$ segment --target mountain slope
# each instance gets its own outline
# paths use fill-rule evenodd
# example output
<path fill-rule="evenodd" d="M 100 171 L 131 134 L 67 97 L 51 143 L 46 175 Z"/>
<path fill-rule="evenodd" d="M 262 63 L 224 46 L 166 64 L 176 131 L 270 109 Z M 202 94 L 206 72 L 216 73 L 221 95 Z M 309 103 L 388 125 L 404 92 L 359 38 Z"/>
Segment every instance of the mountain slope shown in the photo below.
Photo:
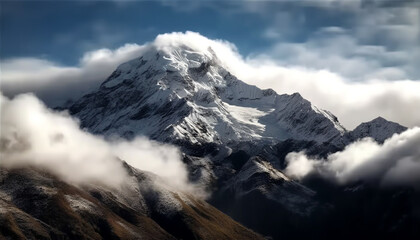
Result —
<path fill-rule="evenodd" d="M 300 215 L 309 215 L 312 210 L 316 205 L 316 203 L 313 199 L 315 192 L 290 179 L 284 174 L 276 169 L 269 163 L 258 157 L 251 157 L 244 165 L 237 174 L 226 182 L 220 191 L 232 194 L 234 198 L 239 199 L 246 195 L 253 194 L 254 191 L 266 196 L 266 198 L 276 202 L 280 206 L 287 210 Z"/>
<path fill-rule="evenodd" d="M 208 204 L 191 196 L 178 192 L 174 192 L 161 184 L 155 176 L 132 168 L 126 165 L 131 177 L 131 181 L 121 189 L 111 189 L 96 185 L 75 186 L 61 181 L 47 172 L 31 168 L 8 170 L 1 167 L 0 174 L 0 237 L 16 239 L 262 239 L 260 236 L 242 226 Z"/>
<path fill-rule="evenodd" d="M 302 233 L 299 229 L 307 225 L 317 212 L 323 211 L 324 206 L 317 201 L 315 192 L 308 188 L 290 179 L 281 172 L 277 170 L 269 163 L 260 157 L 251 157 L 232 178 L 223 183 L 221 188 L 212 196 L 211 203 L 242 223 L 247 226 L 263 234 L 268 235 L 276 239 L 287 239 L 291 238 L 302 239 L 308 233 Z"/>

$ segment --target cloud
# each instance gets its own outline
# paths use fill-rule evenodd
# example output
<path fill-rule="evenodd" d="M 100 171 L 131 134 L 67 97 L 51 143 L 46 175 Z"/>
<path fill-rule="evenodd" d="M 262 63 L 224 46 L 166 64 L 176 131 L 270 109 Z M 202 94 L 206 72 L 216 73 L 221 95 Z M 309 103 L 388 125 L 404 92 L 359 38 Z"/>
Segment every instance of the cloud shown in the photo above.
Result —
<path fill-rule="evenodd" d="M 188 182 L 188 172 L 186 166 L 181 159 L 181 154 L 178 148 L 168 144 L 164 144 L 149 140 L 142 137 L 140 138 L 136 138 L 132 141 L 126 141 L 120 140 L 111 142 L 111 150 L 113 154 L 124 160 L 133 167 L 146 171 L 155 173 L 166 180 L 171 185 L 183 190 L 191 192 L 197 190 L 193 185 Z"/>
<path fill-rule="evenodd" d="M 365 7 L 361 5 L 354 9 L 344 10 L 336 10 L 343 15 L 342 19 L 347 23 L 337 22 L 337 26 L 330 26 L 332 18 L 326 17 L 314 22 L 315 27 L 307 28 L 308 23 L 301 23 L 303 8 L 298 9 L 297 13 L 288 15 L 292 23 L 285 26 L 284 21 L 273 20 L 262 34 L 263 37 L 271 36 L 274 45 L 270 50 L 270 57 L 283 64 L 309 67 L 315 69 L 326 69 L 353 80 L 362 80 L 371 78 L 380 77 L 385 80 L 393 80 L 407 78 L 420 78 L 420 72 L 415 64 L 420 57 L 420 47 L 418 43 L 420 39 L 420 12 L 418 7 L 413 6 L 377 7 L 379 6 Z M 283 39 L 282 34 L 284 28 L 294 32 L 294 35 L 301 35 L 302 40 L 296 41 L 292 38 Z M 337 14 L 333 9 L 319 10 L 327 14 Z M 280 33 L 276 35 L 273 29 L 276 29 Z M 291 25 L 300 26 L 295 28 L 290 28 Z M 311 18 L 310 14 L 305 18 Z"/>
<path fill-rule="evenodd" d="M 79 67 L 63 67 L 47 61 L 38 59 L 15 59 L 2 62 L 2 89 L 8 97 L 23 92 L 33 92 L 50 105 L 55 102 L 62 102 L 70 98 L 74 98 L 96 87 L 110 75 L 117 65 L 125 61 L 139 56 L 150 47 L 162 48 L 184 44 L 199 51 L 207 51 L 209 46 L 215 51 L 222 65 L 243 81 L 264 88 L 271 88 L 280 93 L 290 93 L 299 92 L 306 98 L 319 107 L 333 112 L 346 127 L 351 129 L 361 123 L 380 116 L 410 127 L 420 126 L 420 115 L 417 111 L 420 104 L 420 82 L 404 78 L 404 68 L 392 67 L 382 68 L 362 81 L 355 81 L 329 69 L 322 68 L 324 63 L 318 64 L 320 58 L 346 72 L 361 71 L 369 72 L 370 67 L 375 68 L 378 63 L 372 60 L 367 60 L 364 56 L 374 53 L 382 58 L 396 59 L 405 58 L 397 53 L 391 53 L 379 46 L 359 46 L 353 40 L 342 36 L 330 42 L 326 42 L 322 44 L 325 51 L 325 57 L 320 52 L 308 51 L 309 46 L 292 44 L 274 47 L 273 52 L 289 54 L 298 52 L 298 60 L 287 62 L 281 61 L 268 54 L 260 54 L 243 57 L 238 51 L 234 44 L 220 39 L 209 39 L 197 33 L 192 32 L 163 34 L 158 35 L 154 41 L 143 45 L 129 44 L 115 50 L 104 49 L 88 52 L 81 58 Z M 349 48 L 357 50 L 360 57 L 351 58 L 337 57 L 333 54 L 328 54 L 328 51 L 341 51 L 345 57 Z M 391 81 L 384 79 L 385 75 L 401 79 Z"/>
<path fill-rule="evenodd" d="M 318 174 L 328 179 L 334 180 L 340 184 L 345 184 L 360 181 L 364 181 L 376 183 L 383 186 L 412 186 L 420 189 L 420 128 L 416 127 L 408 130 L 400 134 L 396 134 L 390 138 L 386 140 L 383 144 L 379 144 L 369 137 L 349 145 L 342 151 L 331 154 L 325 159 L 314 159 L 309 157 L 303 152 L 298 152 L 289 153 L 286 157 L 287 166 L 285 169 L 286 174 L 297 179 L 301 179 L 310 174 Z"/>
<path fill-rule="evenodd" d="M 352 129 L 360 123 L 381 116 L 410 127 L 420 126 L 420 116 L 415 109 L 420 103 L 420 72 L 417 64 L 420 60 L 420 5 L 407 1 L 399 3 L 392 1 L 350 1 L 353 6 L 342 8 L 338 6 L 344 1 L 315 1 L 317 11 L 326 12 L 325 16 L 334 16 L 327 18 L 313 19 L 315 27 L 309 29 L 305 28 L 308 24 L 300 24 L 301 14 L 306 8 L 299 7 L 296 14 L 290 15 L 291 22 L 300 27 L 294 27 L 295 34 L 304 34 L 303 40 L 297 42 L 272 33 L 271 29 L 284 29 L 283 22 L 272 21 L 262 36 L 267 36 L 267 31 L 273 39 L 273 46 L 269 48 L 268 53 L 260 53 L 244 60 L 254 68 L 241 68 L 248 71 L 237 71 L 237 75 L 248 82 L 266 88 L 270 87 L 279 92 L 299 92 L 306 98 L 316 105 L 334 113 L 347 128 Z M 336 17 L 335 13 L 342 15 L 341 21 L 334 22 L 335 26 L 327 25 Z M 313 3 L 307 1 L 304 5 Z"/>
<path fill-rule="evenodd" d="M 371 46 L 359 45 L 354 38 L 335 32 L 330 36 L 319 39 L 314 39 L 304 43 L 283 43 L 275 44 L 271 53 L 271 58 L 279 64 L 289 66 L 299 66 L 311 69 L 327 70 L 341 75 L 347 78 L 358 81 L 375 78 L 380 78 L 386 80 L 395 80 L 407 78 L 407 72 L 397 66 L 404 64 L 408 57 L 402 52 L 389 52 L 382 46 Z M 395 70 L 391 73 L 389 69 Z M 329 29 L 329 35 L 332 29 Z M 386 64 L 390 66 L 383 66 Z"/>
<path fill-rule="evenodd" d="M 49 109 L 32 94 L 21 94 L 10 100 L 0 94 L 1 114 L 0 153 L 1 160 L 0 166 L 10 168 L 28 166 L 36 166 L 44 168 L 56 174 L 64 180 L 75 184 L 98 183 L 117 188 L 127 181 L 128 175 L 121 162 L 118 158 L 139 169 L 151 172 L 159 176 L 169 185 L 179 190 L 202 195 L 195 185 L 189 183 L 187 169 L 182 161 L 179 150 L 173 146 L 158 143 L 142 138 L 137 138 L 132 141 L 118 140 L 109 141 L 100 136 L 96 136 L 80 129 L 78 120 L 69 116 L 67 112 L 59 112 Z"/>
<path fill-rule="evenodd" d="M 264 88 L 272 88 L 280 93 L 300 92 L 303 96 L 319 107 L 329 110 L 334 113 L 347 128 L 352 129 L 360 123 L 381 116 L 410 127 L 420 126 L 420 116 L 415 109 L 420 103 L 420 72 L 417 64 L 420 60 L 420 6 L 412 1 L 397 2 L 391 1 L 332 1 L 302 1 L 297 4 L 287 6 L 292 9 L 283 21 L 272 10 L 284 5 L 273 3 L 260 5 L 260 13 L 271 19 L 269 25 L 261 32 L 262 37 L 271 38 L 272 44 L 265 52 L 254 54 L 243 59 L 246 64 L 240 64 L 232 71 L 241 79 Z M 313 17 L 314 12 L 326 13 Z"/>
<path fill-rule="evenodd" d="M 53 62 L 47 60 L 35 58 L 14 58 L 1 61 L 2 70 L 1 73 L 1 89 L 5 95 L 10 97 L 20 93 L 33 92 L 40 98 L 51 106 L 59 104 L 71 99 L 76 99 L 89 91 L 94 89 L 101 83 L 115 70 L 117 66 L 124 62 L 132 59 L 138 56 L 143 52 L 145 47 L 135 44 L 127 44 L 115 50 L 106 49 L 106 48 L 88 52 L 85 53 L 79 62 L 79 66 L 73 67 L 61 66 Z"/>
<path fill-rule="evenodd" d="M 420 59 L 420 6 L 418 2 L 412 1 L 389 1 L 385 0 L 371 1 L 346 1 L 326 0 L 324 1 L 274 1 L 262 4 L 256 2 L 244 3 L 244 5 L 253 5 L 257 4 L 260 8 L 259 13 L 260 17 L 268 20 L 267 26 L 260 32 L 260 36 L 269 40 L 270 44 L 266 51 L 272 59 L 283 65 L 307 67 L 318 70 L 327 70 L 338 74 L 353 81 L 357 81 L 375 78 L 380 78 L 386 80 L 413 79 L 420 80 L 420 71 L 416 64 Z M 243 12 L 247 12 L 247 8 L 243 6 Z"/>
<path fill-rule="evenodd" d="M 240 78 L 251 84 L 257 85 L 262 88 L 271 88 L 280 93 L 288 93 L 299 92 L 307 99 L 317 106 L 330 111 L 334 113 L 338 118 L 347 128 L 351 129 L 359 124 L 380 116 L 410 127 L 415 126 L 420 126 L 420 116 L 416 110 L 420 103 L 420 81 L 404 80 L 389 81 L 378 79 L 373 79 L 362 82 L 353 82 L 339 75 L 326 70 L 317 70 L 293 66 L 289 67 L 280 66 L 269 60 L 252 60 L 248 59 L 248 65 L 245 71 L 238 68 L 234 73 Z"/>

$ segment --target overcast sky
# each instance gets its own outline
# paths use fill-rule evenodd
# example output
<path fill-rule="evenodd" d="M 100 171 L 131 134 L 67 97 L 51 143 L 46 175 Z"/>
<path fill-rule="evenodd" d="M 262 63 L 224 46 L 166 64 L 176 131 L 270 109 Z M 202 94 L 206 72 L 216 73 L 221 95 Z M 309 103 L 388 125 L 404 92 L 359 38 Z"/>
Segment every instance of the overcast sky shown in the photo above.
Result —
<path fill-rule="evenodd" d="M 31 76 L 33 82 L 53 75 L 63 81 L 70 81 L 72 76 L 88 79 L 105 77 L 93 72 L 77 73 L 78 69 L 86 68 L 93 55 L 88 53 L 96 52 L 100 49 L 106 49 L 113 62 L 105 66 L 111 69 L 134 54 L 137 47 L 154 40 L 157 35 L 162 33 L 194 31 L 210 39 L 221 39 L 232 44 L 245 62 L 261 65 L 267 61 L 283 69 L 303 69 L 305 73 L 325 73 L 306 76 L 304 85 L 311 86 L 307 81 L 324 77 L 323 82 L 333 79 L 339 79 L 341 90 L 335 95 L 358 99 L 357 91 L 363 95 L 373 91 L 379 96 L 375 101 L 361 101 L 364 105 L 377 110 L 369 114 L 367 108 L 358 113 L 356 106 L 352 115 L 363 115 L 351 121 L 344 120 L 346 127 L 353 128 L 358 121 L 369 120 L 379 115 L 398 121 L 410 118 L 404 124 L 410 126 L 420 125 L 420 114 L 415 112 L 415 105 L 420 102 L 420 93 L 416 96 L 413 92 L 419 88 L 420 72 L 420 1 L 352 0 L 345 1 L 326 0 L 298 1 L 86 1 L 1 1 L 0 51 L 2 90 L 7 95 L 27 90 L 22 85 L 30 85 L 24 77 Z M 300 91 L 303 96 L 338 115 L 339 119 L 347 118 L 347 113 L 339 111 L 344 106 L 349 107 L 352 102 L 346 99 L 346 105 L 327 103 L 338 99 L 321 99 L 322 91 L 312 93 L 294 86 L 283 92 Z M 46 90 L 36 84 L 34 91 L 51 91 L 51 86 Z M 96 79 L 85 84 L 88 88 L 100 81 Z M 405 113 L 400 112 L 405 103 L 411 104 Z M 132 52 L 121 57 L 115 50 Z M 262 86 L 270 88 L 271 80 Z M 64 76 L 55 73 L 66 70 Z M 282 88 L 272 87 L 282 94 Z M 351 85 L 351 91 L 342 90 Z M 282 74 L 291 79 L 296 76 Z M 337 81 L 331 80 L 332 85 L 337 85 Z"/>

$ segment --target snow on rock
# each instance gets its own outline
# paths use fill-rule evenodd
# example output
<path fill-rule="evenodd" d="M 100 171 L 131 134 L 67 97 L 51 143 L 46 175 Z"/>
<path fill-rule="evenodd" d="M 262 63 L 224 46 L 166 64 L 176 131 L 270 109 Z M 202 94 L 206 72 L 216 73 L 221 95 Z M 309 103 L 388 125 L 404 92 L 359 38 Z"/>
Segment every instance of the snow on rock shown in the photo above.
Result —
<path fill-rule="evenodd" d="M 279 180 L 290 181 L 290 179 L 285 175 L 281 172 L 273 168 L 270 163 L 264 161 L 257 157 L 253 157 L 255 158 L 252 158 L 243 166 L 241 171 L 236 175 L 236 177 L 238 181 L 236 182 L 243 182 L 248 180 L 253 177 L 254 174 L 260 174 L 258 173 L 266 174 L 270 179 Z"/>
<path fill-rule="evenodd" d="M 165 191 L 161 191 L 157 197 L 156 201 L 155 210 L 157 212 L 160 214 L 170 217 L 174 215 L 182 210 L 182 205 L 178 199 L 176 199 L 173 192 Z"/>
<path fill-rule="evenodd" d="M 146 207 L 145 211 L 149 212 L 152 211 L 163 216 L 171 217 L 182 210 L 182 204 L 176 196 L 183 195 L 182 191 L 168 185 L 167 182 L 156 175 L 152 173 L 139 170 L 127 165 L 131 176 L 131 183 L 124 190 L 120 190 L 118 194 L 120 197 L 125 199 L 126 204 L 131 205 L 141 201 L 142 208 Z M 126 197 L 131 195 L 131 197 Z"/>
<path fill-rule="evenodd" d="M 97 213 L 97 206 L 93 203 L 85 199 L 80 196 L 76 195 L 66 195 L 64 196 L 67 201 L 72 209 L 75 211 L 87 211 L 91 213 Z"/>

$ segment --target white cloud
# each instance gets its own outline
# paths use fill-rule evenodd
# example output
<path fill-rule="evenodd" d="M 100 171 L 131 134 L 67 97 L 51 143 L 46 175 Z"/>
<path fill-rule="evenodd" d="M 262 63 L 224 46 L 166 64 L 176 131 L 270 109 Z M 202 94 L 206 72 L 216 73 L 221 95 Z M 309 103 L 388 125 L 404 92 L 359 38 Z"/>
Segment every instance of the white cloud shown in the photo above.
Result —
<path fill-rule="evenodd" d="M 77 96 L 97 86 L 108 77 L 118 64 L 138 56 L 149 47 L 154 46 L 160 48 L 180 44 L 184 44 L 201 51 L 206 51 L 210 45 L 224 66 L 240 79 L 263 88 L 271 88 L 280 93 L 288 93 L 299 92 L 306 98 L 318 106 L 333 112 L 346 127 L 350 129 L 365 121 L 381 116 L 409 127 L 420 126 L 420 115 L 417 110 L 420 105 L 420 82 L 403 78 L 399 80 L 389 81 L 382 78 L 386 75 L 398 78 L 404 76 L 404 69 L 398 68 L 383 68 L 378 72 L 372 72 L 370 77 L 362 81 L 352 81 L 348 78 L 330 69 L 325 69 L 322 64 L 316 62 L 322 59 L 348 72 L 355 71 L 363 71 L 368 72 L 369 68 L 377 66 L 377 62 L 364 59 L 364 55 L 373 54 L 391 59 L 405 58 L 397 53 L 391 53 L 379 46 L 367 46 L 361 47 L 351 40 L 345 37 L 336 38 L 337 42 L 330 45 L 325 43 L 322 49 L 326 50 L 326 56 L 322 56 L 320 52 L 313 52 L 305 53 L 307 47 L 300 45 L 289 45 L 293 52 L 299 51 L 303 60 L 288 63 L 280 61 L 270 55 L 259 54 L 246 57 L 241 56 L 234 44 L 223 40 L 212 40 L 193 32 L 161 34 L 152 43 L 143 45 L 129 44 L 116 50 L 102 49 L 86 53 L 80 62 L 80 66 L 71 68 L 58 66 L 52 63 L 37 59 L 31 59 L 24 63 L 25 59 L 8 60 L 2 63 L 2 90 L 9 96 L 22 92 L 34 92 L 42 99 L 49 103 Z M 349 48 L 354 48 L 361 57 L 345 59 L 327 53 L 329 51 L 338 51 L 346 55 Z M 313 66 L 320 68 L 311 67 L 311 62 L 307 59 L 312 59 Z M 281 51 L 286 51 L 284 45 Z M 306 65 L 301 63 L 307 61 Z"/>
<path fill-rule="evenodd" d="M 295 153 L 297 152 L 289 153 L 286 157 L 287 165 L 285 172 L 292 177 L 299 179 L 303 178 L 311 173 L 319 174 L 325 178 L 334 180 L 341 184 L 355 182 L 360 180 L 377 183 L 383 186 L 409 186 L 420 187 L 420 128 L 412 128 L 400 134 L 396 134 L 390 138 L 386 140 L 383 144 L 379 144 L 370 138 L 366 138 L 349 145 L 342 151 L 331 154 L 325 159 L 313 159 L 307 156 L 303 152 Z"/>
<path fill-rule="evenodd" d="M 188 173 L 185 165 L 181 159 L 181 154 L 178 148 L 168 144 L 164 144 L 152 141 L 145 138 L 137 138 L 132 141 L 125 141 L 121 140 L 112 142 L 112 151 L 115 155 L 124 160 L 129 164 L 139 169 L 155 173 L 166 180 L 171 185 L 190 192 L 197 191 L 193 185 L 188 183 Z"/>
<path fill-rule="evenodd" d="M 179 150 L 173 146 L 158 143 L 142 138 L 137 138 L 132 141 L 118 140 L 109 141 L 100 136 L 96 136 L 80 129 L 78 120 L 73 118 L 66 112 L 57 112 L 49 109 L 32 94 L 21 94 L 10 100 L 0 94 L 1 114 L 0 153 L 1 160 L 0 166 L 9 168 L 27 166 L 38 166 L 53 172 L 66 181 L 75 184 L 98 183 L 117 188 L 127 181 L 128 175 L 119 158 L 125 161 L 136 168 L 154 173 L 162 178 L 167 184 L 178 189 L 203 196 L 203 192 L 199 191 L 197 187 L 189 182 L 186 167 L 182 161 Z"/>
<path fill-rule="evenodd" d="M 39 97 L 50 105 L 55 105 L 60 104 L 70 99 L 76 99 L 89 91 L 94 89 L 110 75 L 116 68 L 119 64 L 132 59 L 140 55 L 144 51 L 144 47 L 136 44 L 127 44 L 115 50 L 105 49 L 101 49 L 85 53 L 80 60 L 79 66 L 73 67 L 61 66 L 53 62 L 41 59 L 33 58 L 19 58 L 9 59 L 1 61 L 1 90 L 8 96 L 12 96 L 20 93 L 33 92 Z"/>

